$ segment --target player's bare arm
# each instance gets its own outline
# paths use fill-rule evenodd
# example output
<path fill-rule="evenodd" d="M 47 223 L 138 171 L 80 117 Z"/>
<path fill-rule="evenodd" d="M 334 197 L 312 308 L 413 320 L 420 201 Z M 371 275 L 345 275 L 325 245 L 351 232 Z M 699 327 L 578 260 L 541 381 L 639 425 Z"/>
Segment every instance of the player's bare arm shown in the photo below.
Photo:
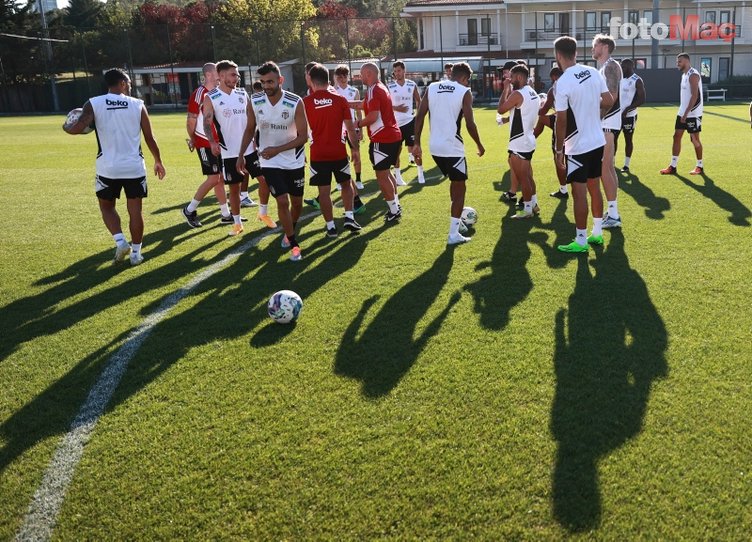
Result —
<path fill-rule="evenodd" d="M 377 119 L 379 115 L 379 111 L 371 111 L 358 122 L 360 127 L 366 127 L 374 123 Z"/>
<path fill-rule="evenodd" d="M 191 151 L 195 145 L 195 132 L 197 124 L 198 116 L 197 114 L 189 112 L 187 115 L 186 124 L 186 129 L 189 136 Z"/>
<path fill-rule="evenodd" d="M 248 107 L 246 111 L 247 115 L 247 123 L 241 141 L 240 148 L 238 152 L 238 157 L 236 163 L 236 168 L 238 172 L 244 175 L 248 174 L 246 167 L 245 158 L 244 154 L 255 134 L 257 125 L 254 108 Z"/>
<path fill-rule="evenodd" d="M 63 126 L 64 131 L 72 135 L 80 134 L 95 121 L 93 107 L 92 108 L 90 101 L 87 101 L 82 108 L 82 113 L 76 123 L 70 127 Z"/>
<path fill-rule="evenodd" d="M 353 110 L 355 110 L 356 116 L 356 120 L 355 129 L 358 135 L 359 141 L 362 141 L 363 136 L 360 130 L 357 125 L 357 121 L 361 121 L 363 117 L 362 108 L 357 108 Z M 358 90 L 356 90 L 355 99 L 358 103 L 362 103 L 360 98 L 360 94 Z"/>
<path fill-rule="evenodd" d="M 499 105 L 496 112 L 502 115 L 523 104 L 524 99 L 522 95 L 519 91 L 514 91 L 504 103 Z"/>
<path fill-rule="evenodd" d="M 420 94 L 416 85 L 414 88 L 413 97 L 414 107 L 416 111 L 418 109 L 420 104 L 421 98 Z"/>
<path fill-rule="evenodd" d="M 604 75 L 609 93 L 613 96 L 618 96 L 622 74 L 618 63 L 614 62 L 608 62 L 604 71 Z M 601 118 L 603 118 L 608 112 L 614 102 L 613 99 L 609 105 L 607 105 L 601 100 Z"/>
<path fill-rule="evenodd" d="M 686 119 L 689 113 L 691 107 L 698 101 L 699 97 L 699 88 L 700 78 L 699 74 L 694 74 L 690 75 L 689 81 L 691 93 L 691 97 L 688 105 L 681 118 L 681 122 L 686 122 Z"/>
<path fill-rule="evenodd" d="M 541 116 L 545 116 L 554 104 L 554 98 L 553 87 L 547 93 L 546 100 L 542 104 L 539 110 L 538 114 Z"/>
<path fill-rule="evenodd" d="M 421 138 L 423 128 L 425 120 L 429 107 L 429 102 L 428 91 L 421 101 L 418 108 L 415 120 L 414 139 L 414 143 L 412 153 L 416 159 L 422 157 Z"/>
<path fill-rule="evenodd" d="M 564 143 L 566 135 L 567 123 L 567 113 L 565 109 L 564 111 L 557 111 L 556 116 L 555 131 L 556 135 L 554 149 L 555 147 L 556 160 L 560 167 L 565 167 L 566 164 L 564 152 Z"/>
<path fill-rule="evenodd" d="M 219 144 L 214 137 L 212 128 L 214 121 L 214 109 L 210 98 L 207 94 L 204 99 L 204 107 L 203 111 L 204 117 L 204 132 L 210 144 L 212 154 L 215 156 L 220 156 L 220 151 Z"/>
<path fill-rule="evenodd" d="M 472 93 L 468 90 L 463 97 L 462 110 L 466 123 L 467 131 L 475 142 L 478 150 L 477 151 L 478 156 L 481 157 L 485 154 L 485 149 L 481 142 L 476 123 L 475 123 L 472 105 L 473 101 Z"/>
<path fill-rule="evenodd" d="M 351 145 L 351 151 L 353 155 L 359 155 L 360 152 L 359 147 L 360 143 L 359 134 L 355 130 L 353 121 L 350 119 L 344 121 L 345 128 Z"/>
<path fill-rule="evenodd" d="M 291 141 L 283 145 L 271 147 L 267 147 L 260 151 L 260 156 L 267 160 L 272 158 L 281 152 L 299 147 L 305 144 L 308 139 L 308 126 L 302 101 L 299 101 L 296 107 L 295 114 L 295 121 L 297 132 L 297 137 Z"/>
<path fill-rule="evenodd" d="M 160 150 L 154 137 L 149 116 L 145 106 L 141 105 L 141 129 L 143 133 L 145 142 L 153 157 L 155 162 L 154 167 L 154 171 L 160 180 L 165 177 L 166 172 L 161 160 Z"/>

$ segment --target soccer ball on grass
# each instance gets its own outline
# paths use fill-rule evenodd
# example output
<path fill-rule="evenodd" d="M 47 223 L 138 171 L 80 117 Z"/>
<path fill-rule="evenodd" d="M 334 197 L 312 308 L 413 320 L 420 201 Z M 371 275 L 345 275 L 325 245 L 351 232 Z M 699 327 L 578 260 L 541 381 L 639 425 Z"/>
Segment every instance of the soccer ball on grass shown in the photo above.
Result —
<path fill-rule="evenodd" d="M 282 290 L 273 294 L 269 300 L 268 305 L 268 315 L 276 322 L 282 324 L 286 324 L 296 320 L 303 306 L 302 298 L 296 293 L 290 290 Z"/>

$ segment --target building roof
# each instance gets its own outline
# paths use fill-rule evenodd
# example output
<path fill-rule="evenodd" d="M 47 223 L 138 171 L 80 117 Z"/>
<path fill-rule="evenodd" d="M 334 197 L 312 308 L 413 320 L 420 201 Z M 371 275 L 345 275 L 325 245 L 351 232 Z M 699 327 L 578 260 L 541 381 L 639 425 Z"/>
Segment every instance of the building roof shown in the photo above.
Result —
<path fill-rule="evenodd" d="M 503 1 L 495 0 L 409 0 L 405 7 L 413 7 L 439 5 L 475 5 L 496 4 L 500 5 L 505 3 Z"/>

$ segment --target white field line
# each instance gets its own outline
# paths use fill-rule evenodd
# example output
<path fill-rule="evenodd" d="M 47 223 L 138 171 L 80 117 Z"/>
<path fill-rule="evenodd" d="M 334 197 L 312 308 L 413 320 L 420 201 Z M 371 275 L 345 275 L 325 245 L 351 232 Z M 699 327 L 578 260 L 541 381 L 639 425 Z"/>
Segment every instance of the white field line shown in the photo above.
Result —
<path fill-rule="evenodd" d="M 242 254 L 259 243 L 263 238 L 281 231 L 279 227 L 266 231 L 244 243 L 217 262 L 200 272 L 185 285 L 167 297 L 153 313 L 149 314 L 139 326 L 130 333 L 120 348 L 111 356 L 102 372 L 57 448 L 31 501 L 22 526 L 16 536 L 16 541 L 45 541 L 51 538 L 57 519 L 68 489 L 87 444 L 130 362 L 156 325 L 160 323 L 176 305 L 201 283 Z M 319 215 L 318 211 L 301 216 L 300 221 Z"/>

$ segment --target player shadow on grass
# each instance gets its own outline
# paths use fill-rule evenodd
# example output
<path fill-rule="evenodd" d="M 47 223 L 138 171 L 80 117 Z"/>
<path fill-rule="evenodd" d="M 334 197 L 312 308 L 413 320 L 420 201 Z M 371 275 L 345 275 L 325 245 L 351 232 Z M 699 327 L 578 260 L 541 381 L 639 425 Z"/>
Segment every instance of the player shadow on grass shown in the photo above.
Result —
<path fill-rule="evenodd" d="M 571 254 L 563 253 L 555 247 L 560 244 L 567 244 L 572 240 L 575 228 L 574 223 L 570 221 L 567 212 L 568 207 L 571 200 L 571 195 L 570 198 L 565 200 L 559 199 L 555 204 L 555 208 L 548 223 L 540 223 L 539 228 L 553 232 L 554 241 L 553 244 L 549 243 L 549 235 L 541 231 L 534 232 L 530 237 L 531 242 L 537 244 L 542 250 L 547 261 L 548 266 L 553 269 L 559 269 L 565 267 L 571 260 Z"/>
<path fill-rule="evenodd" d="M 14 301 L 0 308 L 0 321 L 4 321 L 4 331 L 0 339 L 0 361 L 5 359 L 24 343 L 48 335 L 52 335 L 101 312 L 117 305 L 125 300 L 164 286 L 195 270 L 197 265 L 192 261 L 210 247 L 225 239 L 218 237 L 177 260 L 163 265 L 158 259 L 179 243 L 189 239 L 191 235 L 178 239 L 179 234 L 185 233 L 185 224 L 179 224 L 145 235 L 145 263 L 137 269 L 132 269 L 127 262 L 116 266 L 110 265 L 114 249 L 102 251 L 77 262 L 63 270 L 36 281 L 35 286 L 53 285 L 49 289 Z M 70 298 L 79 296 L 111 279 L 121 273 L 132 273 L 134 277 L 126 282 L 98 292 L 59 310 L 55 308 Z"/>
<path fill-rule="evenodd" d="M 204 298 L 189 309 L 168 317 L 154 327 L 130 362 L 107 407 L 108 411 L 130 398 L 182 359 L 191 348 L 244 335 L 267 318 L 266 305 L 270 294 L 283 287 L 297 291 L 304 299 L 329 282 L 335 280 L 355 265 L 366 249 L 369 241 L 383 232 L 384 228 L 376 227 L 360 235 L 348 236 L 334 242 L 339 246 L 332 247 L 332 242 L 324 236 L 304 247 L 304 260 L 295 263 L 287 261 L 288 251 L 280 248 L 277 234 L 265 249 L 252 248 L 240 254 L 236 261 L 217 271 L 198 285 L 189 295 Z M 99 377 L 114 352 L 135 328 L 123 333 L 74 365 L 69 371 L 0 424 L 0 440 L 4 443 L 0 451 L 0 472 L 26 451 L 44 439 L 67 432 L 93 384 Z M 183 267 L 187 263 L 193 272 L 197 270 L 191 261 L 203 248 L 155 271 L 163 274 L 166 282 L 173 282 L 187 273 Z M 153 314 L 174 292 L 144 307 L 142 314 Z M 136 283 L 119 286 L 125 296 L 130 297 L 140 282 L 151 283 L 141 275 Z M 238 247 L 233 246 L 215 258 L 220 260 Z M 237 353 L 241 362 L 244 355 L 251 355 L 250 351 Z"/>
<path fill-rule="evenodd" d="M 746 227 L 750 227 L 750 217 L 752 217 L 752 212 L 743 203 L 730 193 L 717 186 L 712 178 L 704 174 L 700 175 L 705 183 L 697 184 L 686 177 L 676 174 L 676 177 L 686 185 L 712 201 L 722 209 L 727 211 L 731 214 L 728 218 L 729 222 L 737 226 Z"/>
<path fill-rule="evenodd" d="M 648 218 L 658 220 L 664 218 L 664 213 L 671 208 L 670 202 L 667 198 L 656 196 L 652 189 L 641 182 L 639 176 L 632 173 L 617 171 L 619 186 L 619 190 L 632 197 L 637 204 L 645 208 L 645 214 Z"/>
<path fill-rule="evenodd" d="M 378 295 L 365 300 L 358 314 L 345 331 L 335 358 L 334 369 L 335 374 L 361 381 L 362 395 L 373 400 L 390 393 L 416 361 L 432 337 L 438 333 L 444 321 L 461 296 L 458 291 L 453 294 L 446 307 L 415 336 L 426 313 L 436 301 L 447 282 L 454 258 L 454 247 L 448 247 L 426 271 L 406 284 L 388 300 L 365 328 L 361 328 L 368 312 L 378 299 Z"/>
<path fill-rule="evenodd" d="M 476 266 L 475 271 L 489 270 L 475 282 L 464 286 L 473 296 L 475 311 L 479 314 L 481 325 L 487 329 L 498 331 L 502 330 L 508 325 L 511 310 L 525 299 L 532 290 L 533 284 L 527 266 L 531 253 L 529 245 L 531 229 L 540 221 L 536 218 L 528 219 L 514 219 L 515 210 L 511 205 L 501 222 L 501 235 L 491 255 L 491 259 L 480 263 Z"/>
<path fill-rule="evenodd" d="M 554 331 L 555 341 L 554 367 L 556 378 L 556 387 L 551 416 L 551 428 L 558 445 L 553 478 L 553 513 L 558 522 L 571 532 L 583 532 L 597 528 L 603 515 L 597 463 L 640 433 L 653 381 L 668 374 L 668 367 L 665 355 L 668 344 L 668 332 L 651 299 L 646 284 L 636 270 L 630 268 L 624 249 L 624 238 L 620 230 L 613 230 L 609 244 L 592 262 L 596 272 L 593 277 L 586 255 L 578 256 L 575 288 L 569 299 L 568 309 L 557 312 Z"/>

